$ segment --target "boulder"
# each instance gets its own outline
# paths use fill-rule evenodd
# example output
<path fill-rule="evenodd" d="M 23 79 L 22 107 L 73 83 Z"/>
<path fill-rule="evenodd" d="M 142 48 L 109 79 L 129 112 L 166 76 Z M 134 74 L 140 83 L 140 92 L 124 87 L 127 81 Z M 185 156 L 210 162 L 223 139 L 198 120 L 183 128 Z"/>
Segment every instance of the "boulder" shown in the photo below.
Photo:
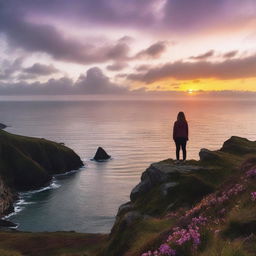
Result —
<path fill-rule="evenodd" d="M 107 154 L 105 150 L 101 147 L 98 147 L 98 148 L 95 155 L 93 159 L 96 161 L 101 161 L 108 160 L 111 156 Z"/>
<path fill-rule="evenodd" d="M 200 150 L 199 155 L 201 161 L 213 161 L 220 160 L 220 158 L 217 153 L 218 152 L 208 150 L 208 149 L 203 148 L 203 149 Z"/>

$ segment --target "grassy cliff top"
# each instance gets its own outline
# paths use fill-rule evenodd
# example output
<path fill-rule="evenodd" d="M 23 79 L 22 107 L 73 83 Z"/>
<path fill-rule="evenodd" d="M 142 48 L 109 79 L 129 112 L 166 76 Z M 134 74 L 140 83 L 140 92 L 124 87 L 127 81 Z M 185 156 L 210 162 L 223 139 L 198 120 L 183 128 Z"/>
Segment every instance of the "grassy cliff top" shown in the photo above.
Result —
<path fill-rule="evenodd" d="M 11 186 L 19 190 L 36 188 L 42 186 L 50 180 L 53 174 L 62 173 L 75 169 L 77 169 L 83 165 L 81 160 L 75 152 L 69 148 L 59 143 L 58 143 L 44 139 L 17 135 L 6 132 L 7 131 L 0 130 L 0 176 Z"/>

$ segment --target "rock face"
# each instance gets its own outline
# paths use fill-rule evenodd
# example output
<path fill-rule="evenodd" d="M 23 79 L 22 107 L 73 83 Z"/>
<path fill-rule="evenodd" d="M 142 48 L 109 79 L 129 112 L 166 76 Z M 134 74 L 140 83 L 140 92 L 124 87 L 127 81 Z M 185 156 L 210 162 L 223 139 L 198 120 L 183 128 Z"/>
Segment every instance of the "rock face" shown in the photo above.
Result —
<path fill-rule="evenodd" d="M 11 134 L 0 129 L 0 216 L 13 210 L 13 203 L 17 195 L 16 191 L 34 189 L 46 185 L 51 179 L 53 175 L 63 173 L 80 168 L 83 164 L 79 156 L 72 150 L 58 143 L 42 139 L 28 137 Z"/>
<path fill-rule="evenodd" d="M 108 160 L 111 156 L 107 154 L 105 150 L 101 147 L 98 147 L 98 148 L 95 155 L 93 159 L 96 161 L 101 161 Z"/>
<path fill-rule="evenodd" d="M 4 124 L 0 123 L 0 129 L 4 129 L 8 127 Z"/>
<path fill-rule="evenodd" d="M 174 186 L 174 182 L 168 182 L 168 180 L 190 172 L 193 171 L 206 170 L 207 168 L 196 165 L 189 164 L 185 164 L 175 165 L 173 161 L 171 160 L 169 161 L 164 161 L 156 163 L 151 164 L 151 165 L 146 171 L 142 173 L 141 180 L 141 182 L 131 191 L 130 198 L 132 202 L 134 202 L 155 187 L 156 185 L 163 184 L 162 189 L 164 194 L 169 188 Z M 169 185 L 171 184 L 172 186 Z"/>
<path fill-rule="evenodd" d="M 180 209 L 190 209 L 204 197 L 212 193 L 221 188 L 223 184 L 238 175 L 239 170 L 251 168 L 255 166 L 256 158 L 256 141 L 252 141 L 242 138 L 233 136 L 228 140 L 224 142 L 223 146 L 220 150 L 212 151 L 202 148 L 199 154 L 200 161 L 190 160 L 182 164 L 175 164 L 173 159 L 169 159 L 152 164 L 142 173 L 140 183 L 133 188 L 130 195 L 130 201 L 120 206 L 117 214 L 115 223 L 111 231 L 109 243 L 104 252 L 104 256 L 138 255 L 131 252 L 143 252 L 145 248 L 141 251 L 137 247 L 136 251 L 133 246 L 138 244 L 136 239 L 140 240 L 143 235 L 148 236 L 153 232 L 152 224 L 157 229 L 159 220 L 163 220 L 163 216 L 168 216 Z M 160 229 L 159 234 L 166 231 L 164 229 Z M 134 249 L 129 250 L 129 246 Z"/>
<path fill-rule="evenodd" d="M 4 215 L 8 214 L 14 210 L 13 203 L 17 198 L 17 193 L 12 189 L 8 186 L 6 184 L 2 177 L 0 177 L 0 217 L 2 217 Z M 1 222 L 0 225 L 1 227 Z"/>

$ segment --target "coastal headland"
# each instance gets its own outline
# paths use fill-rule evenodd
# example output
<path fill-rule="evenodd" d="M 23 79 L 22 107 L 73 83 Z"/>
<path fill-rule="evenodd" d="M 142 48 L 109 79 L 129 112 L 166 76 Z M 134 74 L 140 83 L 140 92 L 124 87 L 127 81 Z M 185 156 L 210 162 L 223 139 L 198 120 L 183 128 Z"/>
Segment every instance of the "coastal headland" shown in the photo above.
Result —
<path fill-rule="evenodd" d="M 230 256 L 241 255 L 252 256 L 256 253 L 256 142 L 234 136 L 225 141 L 221 149 L 214 151 L 203 149 L 199 152 L 200 160 L 191 160 L 176 165 L 172 159 L 168 159 L 152 164 L 142 173 L 141 181 L 131 192 L 130 201 L 120 206 L 117 214 L 115 223 L 110 234 L 85 234 L 73 232 L 33 233 L 28 232 L 8 231 L 0 232 L 0 255 L 19 256 L 23 255 L 30 256 L 54 255 L 71 256 L 130 256 L 141 255 L 148 256 L 152 255 L 203 256 L 211 255 Z M 19 136 L 0 131 L 0 161 L 2 186 L 5 192 L 6 203 L 2 203 L 4 212 L 10 211 L 17 192 L 21 189 L 30 189 L 41 186 L 49 181 L 54 173 L 59 173 L 80 167 L 82 163 L 79 157 L 71 150 L 57 143 L 39 139 Z M 19 179 L 19 174 L 24 172 L 25 179 Z"/>

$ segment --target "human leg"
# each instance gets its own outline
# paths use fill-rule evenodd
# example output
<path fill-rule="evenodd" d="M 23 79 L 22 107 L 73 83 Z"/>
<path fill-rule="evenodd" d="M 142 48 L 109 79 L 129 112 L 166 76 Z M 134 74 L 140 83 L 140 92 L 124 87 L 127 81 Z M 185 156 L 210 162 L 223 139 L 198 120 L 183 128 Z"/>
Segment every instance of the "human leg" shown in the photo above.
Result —
<path fill-rule="evenodd" d="M 179 140 L 176 139 L 175 141 L 176 149 L 176 160 L 179 160 L 180 150 L 181 145 Z"/>
<path fill-rule="evenodd" d="M 186 147 L 187 141 L 188 140 L 184 139 L 181 144 L 183 155 L 183 161 L 187 160 L 186 159 L 187 152 L 186 151 Z"/>

